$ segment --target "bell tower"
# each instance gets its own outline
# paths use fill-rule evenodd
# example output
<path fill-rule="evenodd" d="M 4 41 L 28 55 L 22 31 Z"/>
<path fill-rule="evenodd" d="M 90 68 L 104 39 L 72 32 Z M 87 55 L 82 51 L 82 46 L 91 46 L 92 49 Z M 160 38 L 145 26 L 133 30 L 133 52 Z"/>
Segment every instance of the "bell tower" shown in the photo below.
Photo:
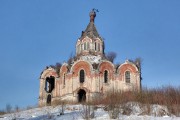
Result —
<path fill-rule="evenodd" d="M 76 47 L 76 55 L 78 58 L 82 56 L 101 56 L 101 58 L 104 54 L 104 42 L 103 40 L 98 33 L 96 27 L 94 23 L 95 22 L 96 12 L 99 12 L 95 9 L 91 9 L 93 10 L 89 13 L 90 21 L 86 29 L 84 30 L 86 31 L 82 31 L 81 37 L 77 40 Z"/>

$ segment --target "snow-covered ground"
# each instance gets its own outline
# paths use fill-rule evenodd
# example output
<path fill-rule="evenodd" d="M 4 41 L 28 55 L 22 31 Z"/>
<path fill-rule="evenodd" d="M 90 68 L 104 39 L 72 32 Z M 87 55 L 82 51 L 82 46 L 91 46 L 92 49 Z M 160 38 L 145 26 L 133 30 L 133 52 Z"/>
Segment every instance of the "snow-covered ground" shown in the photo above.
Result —
<path fill-rule="evenodd" d="M 92 120 L 107 120 L 111 119 L 110 116 L 111 113 L 113 113 L 113 111 L 107 110 L 103 105 L 94 107 L 95 106 L 79 105 L 65 105 L 64 108 L 64 115 L 60 115 L 62 114 L 62 106 L 60 105 L 55 107 L 49 106 L 48 107 L 36 108 L 32 109 L 10 114 L 7 114 L 0 116 L 0 120 L 48 120 L 82 120 L 84 119 L 86 115 L 90 115 Z M 177 117 L 169 113 L 168 112 L 167 108 L 165 106 L 155 105 L 150 105 L 148 108 L 140 104 L 132 102 L 130 102 L 118 108 L 118 120 L 180 120 L 180 117 Z M 149 113 L 147 116 L 147 112 L 149 109 Z M 117 111 L 117 109 L 114 109 L 114 111 Z M 124 114 L 125 112 L 126 114 L 126 115 Z"/>

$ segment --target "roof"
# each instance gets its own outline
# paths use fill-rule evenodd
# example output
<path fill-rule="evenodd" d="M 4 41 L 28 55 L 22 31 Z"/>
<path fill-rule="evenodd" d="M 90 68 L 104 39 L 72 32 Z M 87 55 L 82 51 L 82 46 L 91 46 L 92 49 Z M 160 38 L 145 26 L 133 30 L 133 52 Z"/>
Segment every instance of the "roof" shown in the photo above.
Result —
<path fill-rule="evenodd" d="M 82 31 L 82 34 L 80 38 L 81 40 L 85 37 L 87 36 L 92 39 L 95 38 L 100 38 L 102 41 L 102 39 L 99 35 L 95 25 L 94 22 L 94 20 L 96 16 L 96 13 L 93 9 L 90 13 L 90 21 L 86 29 L 84 30 L 86 31 Z"/>
<path fill-rule="evenodd" d="M 94 22 L 90 22 L 87 27 L 85 31 L 82 31 L 82 34 L 80 39 L 86 37 L 84 36 L 88 36 L 88 37 L 93 39 L 94 38 L 98 38 L 96 37 L 101 38 L 98 33 L 95 25 Z"/>

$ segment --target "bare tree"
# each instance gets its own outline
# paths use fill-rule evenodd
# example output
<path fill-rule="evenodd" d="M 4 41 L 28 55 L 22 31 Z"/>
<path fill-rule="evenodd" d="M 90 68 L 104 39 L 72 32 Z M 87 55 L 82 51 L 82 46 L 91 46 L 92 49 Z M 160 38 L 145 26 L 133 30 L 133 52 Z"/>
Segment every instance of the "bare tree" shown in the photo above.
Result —
<path fill-rule="evenodd" d="M 135 59 L 134 62 L 139 69 L 140 71 L 141 69 L 142 59 L 139 57 Z"/>
<path fill-rule="evenodd" d="M 16 105 L 15 108 L 15 112 L 19 112 L 20 109 L 18 105 Z"/>
<path fill-rule="evenodd" d="M 114 62 L 115 57 L 116 59 L 117 54 L 114 52 L 110 52 L 106 54 L 106 59 L 107 59 L 112 62 Z"/>
<path fill-rule="evenodd" d="M 134 60 L 130 59 L 128 61 L 132 62 L 133 63 L 137 66 L 140 71 L 141 71 L 141 69 L 142 59 L 139 57 Z"/>
<path fill-rule="evenodd" d="M 134 60 L 128 60 L 131 62 L 135 64 L 140 72 L 140 78 L 142 81 L 141 71 L 142 59 L 139 57 Z"/>
<path fill-rule="evenodd" d="M 74 60 L 74 56 L 73 53 L 71 53 L 67 62 L 69 66 L 70 65 L 71 65 Z"/>
<path fill-rule="evenodd" d="M 57 74 L 59 75 L 60 69 L 62 65 L 61 63 L 56 63 L 55 68 Z"/>
<path fill-rule="evenodd" d="M 12 111 L 12 106 L 10 104 L 6 104 L 6 112 L 9 113 Z"/>
<path fill-rule="evenodd" d="M 95 107 L 90 105 L 90 103 L 85 103 L 87 102 L 83 103 L 83 108 L 81 112 L 80 110 L 80 117 L 81 115 L 83 119 L 86 120 L 90 120 L 94 118 L 95 118 Z"/>
<path fill-rule="evenodd" d="M 59 75 L 60 69 L 62 65 L 62 64 L 58 62 L 54 65 L 50 65 L 50 67 L 55 69 L 57 74 Z"/>

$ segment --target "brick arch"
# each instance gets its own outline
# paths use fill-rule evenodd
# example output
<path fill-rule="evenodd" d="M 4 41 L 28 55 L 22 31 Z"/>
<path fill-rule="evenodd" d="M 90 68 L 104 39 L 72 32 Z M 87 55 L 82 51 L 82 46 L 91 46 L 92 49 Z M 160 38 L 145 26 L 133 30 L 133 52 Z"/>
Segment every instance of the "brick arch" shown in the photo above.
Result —
<path fill-rule="evenodd" d="M 82 43 L 87 42 L 91 42 L 92 44 L 93 40 L 87 36 L 81 40 Z"/>
<path fill-rule="evenodd" d="M 76 47 L 77 46 L 85 42 L 89 42 L 92 43 L 94 41 L 92 39 L 87 36 L 82 39 L 78 39 L 76 43 Z"/>
<path fill-rule="evenodd" d="M 104 71 L 107 70 L 109 75 L 109 79 L 113 80 L 114 78 L 114 73 L 115 69 L 114 68 L 114 64 L 108 61 L 104 61 L 99 64 L 98 69 L 100 73 L 100 74 L 103 78 Z"/>
<path fill-rule="evenodd" d="M 72 68 L 71 66 L 71 71 L 76 78 L 79 74 L 79 72 L 82 68 L 85 72 L 86 76 L 90 76 L 91 74 L 91 72 L 93 69 L 92 65 L 88 62 L 86 61 L 81 60 L 73 64 Z"/>
<path fill-rule="evenodd" d="M 134 74 L 138 72 L 138 69 L 134 64 L 130 63 L 125 63 L 123 64 L 118 67 L 118 71 L 117 71 L 120 76 L 121 81 L 122 80 L 124 75 L 126 71 L 131 71 L 129 72 Z"/>
<path fill-rule="evenodd" d="M 40 79 L 46 79 L 44 78 L 52 76 L 57 77 L 58 76 L 56 72 L 53 68 L 49 68 L 45 70 L 44 70 L 40 76 Z"/>
<path fill-rule="evenodd" d="M 72 92 L 76 94 L 77 94 L 80 89 L 86 90 L 84 91 L 87 93 L 91 92 L 90 91 L 90 89 L 86 87 L 80 87 L 76 89 Z"/>

